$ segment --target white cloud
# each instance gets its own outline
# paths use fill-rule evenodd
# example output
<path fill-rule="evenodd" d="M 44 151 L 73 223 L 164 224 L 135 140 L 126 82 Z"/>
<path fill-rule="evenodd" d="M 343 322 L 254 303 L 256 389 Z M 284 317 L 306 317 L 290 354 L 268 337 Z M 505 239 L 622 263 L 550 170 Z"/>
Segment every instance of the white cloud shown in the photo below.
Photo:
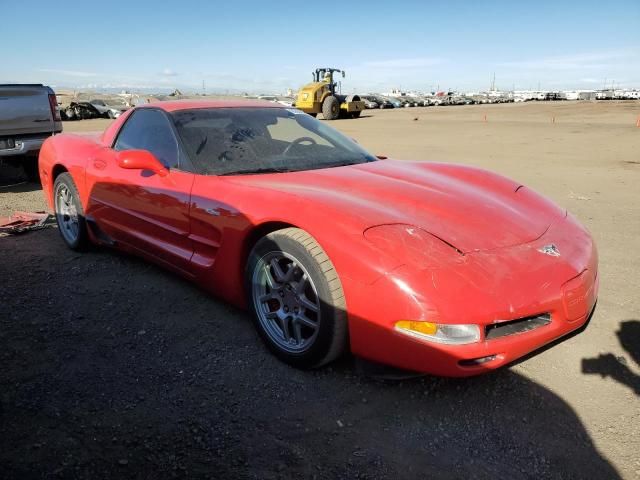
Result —
<path fill-rule="evenodd" d="M 66 76 L 77 77 L 84 77 L 82 78 L 91 77 L 95 77 L 100 74 L 92 72 L 77 71 L 69 70 L 55 69 L 41 68 L 41 69 L 36 70 L 40 72 L 53 73 Z"/>
<path fill-rule="evenodd" d="M 171 77 L 178 76 L 179 74 L 171 69 L 169 68 L 165 68 L 160 74 L 166 77 Z"/>

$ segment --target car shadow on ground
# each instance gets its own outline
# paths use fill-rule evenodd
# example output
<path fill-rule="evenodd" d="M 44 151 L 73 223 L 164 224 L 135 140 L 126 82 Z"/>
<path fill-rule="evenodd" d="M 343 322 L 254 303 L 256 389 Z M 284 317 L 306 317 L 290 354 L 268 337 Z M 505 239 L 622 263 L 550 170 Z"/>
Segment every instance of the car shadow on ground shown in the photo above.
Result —
<path fill-rule="evenodd" d="M 380 381 L 361 374 L 350 356 L 320 370 L 300 371 L 281 363 L 264 348 L 246 313 L 222 303 L 182 279 L 135 258 L 96 247 L 84 255 L 66 250 L 54 228 L 21 236 L 0 239 L 0 263 L 0 300 L 3 310 L 0 321 L 0 470 L 5 478 L 211 478 L 441 478 L 619 478 L 617 471 L 598 451 L 572 407 L 555 393 L 512 370 L 504 369 L 488 375 L 465 379 L 418 378 L 401 381 Z"/>
<path fill-rule="evenodd" d="M 17 178 L 13 180 L 9 179 L 6 183 L 0 183 L 0 193 L 9 193 L 16 194 L 37 191 L 42 189 L 41 184 L 27 181 L 21 178 Z"/>
<path fill-rule="evenodd" d="M 618 356 L 611 353 L 607 354 L 602 354 L 594 358 L 586 358 L 582 360 L 582 371 L 586 374 L 597 374 L 603 377 L 610 377 L 622 384 L 632 389 L 637 396 L 640 396 L 640 376 L 632 371 L 628 366 L 629 360 L 624 356 Z M 636 366 L 640 367 L 640 321 L 636 320 L 627 320 L 620 323 L 620 328 L 616 333 L 622 347 L 628 354 Z"/>
<path fill-rule="evenodd" d="M 8 157 L 8 159 L 4 159 L 0 156 L 0 192 L 10 189 L 15 193 L 19 193 L 31 191 L 42 188 L 39 183 L 32 183 L 28 181 L 27 175 L 23 167 L 22 163 L 27 162 L 33 162 L 33 159 L 20 157 Z"/>

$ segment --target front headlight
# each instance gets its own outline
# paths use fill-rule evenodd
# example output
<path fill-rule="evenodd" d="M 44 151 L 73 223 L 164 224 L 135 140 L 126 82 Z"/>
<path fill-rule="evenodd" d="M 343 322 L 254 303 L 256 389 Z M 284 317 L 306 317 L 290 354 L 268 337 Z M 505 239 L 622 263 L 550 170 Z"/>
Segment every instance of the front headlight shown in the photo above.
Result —
<path fill-rule="evenodd" d="M 422 321 L 401 320 L 395 323 L 395 330 L 406 335 L 431 342 L 452 345 L 460 345 L 478 342 L 480 339 L 480 330 L 478 325 L 470 324 L 439 324 Z"/>

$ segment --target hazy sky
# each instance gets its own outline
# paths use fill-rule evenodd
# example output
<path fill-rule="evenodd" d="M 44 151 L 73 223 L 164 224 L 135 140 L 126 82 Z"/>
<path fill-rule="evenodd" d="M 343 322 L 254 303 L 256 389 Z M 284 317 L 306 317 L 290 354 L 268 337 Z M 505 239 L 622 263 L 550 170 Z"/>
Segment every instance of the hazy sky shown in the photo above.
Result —
<path fill-rule="evenodd" d="M 640 0 L 616 1 L 461 1 L 439 2 L 417 1 L 264 1 L 119 1 L 100 2 L 82 1 L 53 2 L 0 0 L 0 82 L 34 82 L 66 87 L 174 88 L 200 91 L 204 80 L 207 91 L 275 92 L 298 87 L 311 79 L 310 73 L 316 66 L 333 66 L 347 70 L 342 91 L 384 91 L 395 87 L 406 89 L 487 89 L 494 71 L 498 88 L 515 89 L 601 88 L 612 84 L 640 88 Z"/>

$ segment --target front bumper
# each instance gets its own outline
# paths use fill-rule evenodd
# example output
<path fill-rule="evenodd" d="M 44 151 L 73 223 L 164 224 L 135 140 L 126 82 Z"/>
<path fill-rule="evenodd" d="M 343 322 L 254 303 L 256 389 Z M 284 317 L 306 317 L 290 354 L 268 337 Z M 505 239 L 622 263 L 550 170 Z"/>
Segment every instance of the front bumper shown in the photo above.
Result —
<path fill-rule="evenodd" d="M 348 285 L 348 295 L 351 347 L 355 355 L 403 369 L 443 376 L 467 376 L 480 374 L 511 363 L 528 354 L 581 329 L 587 322 L 594 309 L 598 294 L 597 252 L 589 234 L 570 217 L 550 228 L 544 236 L 531 243 L 487 252 L 473 252 L 451 262 L 442 262 L 431 268 L 418 271 L 402 266 L 390 272 L 371 285 Z M 482 334 L 479 342 L 463 345 L 443 345 L 410 337 L 395 330 L 394 323 L 404 319 L 456 324 L 478 324 Z M 531 330 L 490 339 L 486 338 L 487 327 L 539 314 L 549 314 L 551 322 Z M 540 247 L 553 242 L 561 252 L 561 257 L 548 256 L 539 251 Z M 481 363 L 474 363 L 475 359 L 486 359 Z"/>

